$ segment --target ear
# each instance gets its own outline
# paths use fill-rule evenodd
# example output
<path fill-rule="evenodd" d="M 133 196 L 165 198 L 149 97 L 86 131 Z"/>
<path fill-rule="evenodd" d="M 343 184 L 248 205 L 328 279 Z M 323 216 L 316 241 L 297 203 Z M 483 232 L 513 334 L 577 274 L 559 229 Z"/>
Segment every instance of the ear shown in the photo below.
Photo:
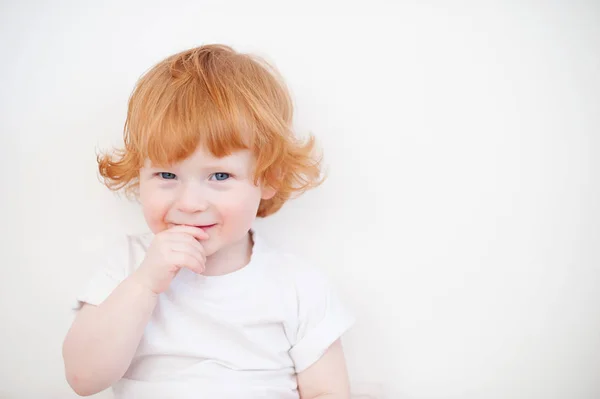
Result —
<path fill-rule="evenodd" d="M 261 189 L 261 199 L 266 200 L 268 200 L 274 197 L 277 192 L 275 189 L 270 186 L 263 186 Z"/>

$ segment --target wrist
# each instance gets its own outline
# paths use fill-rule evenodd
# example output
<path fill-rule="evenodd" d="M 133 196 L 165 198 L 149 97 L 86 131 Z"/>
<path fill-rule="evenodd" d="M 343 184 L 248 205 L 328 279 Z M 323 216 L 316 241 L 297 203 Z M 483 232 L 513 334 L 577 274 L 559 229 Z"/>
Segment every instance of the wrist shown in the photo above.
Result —
<path fill-rule="evenodd" d="M 136 288 L 135 289 L 139 290 L 141 294 L 144 294 L 154 298 L 158 297 L 159 293 L 152 288 L 152 284 L 148 280 L 145 275 L 138 270 L 131 274 L 130 279 L 132 283 Z"/>

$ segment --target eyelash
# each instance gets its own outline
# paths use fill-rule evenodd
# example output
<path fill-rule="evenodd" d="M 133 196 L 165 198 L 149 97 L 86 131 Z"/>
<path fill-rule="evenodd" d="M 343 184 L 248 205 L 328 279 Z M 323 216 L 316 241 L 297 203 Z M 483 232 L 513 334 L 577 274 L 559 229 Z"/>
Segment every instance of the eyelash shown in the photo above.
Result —
<path fill-rule="evenodd" d="M 156 173 L 157 176 L 164 180 L 175 180 L 176 176 L 176 175 L 170 172 L 160 172 Z M 217 181 L 225 181 L 232 177 L 233 176 L 229 173 L 223 172 L 217 172 L 210 175 L 211 181 L 213 176 L 214 177 L 217 175 L 226 175 L 226 178 L 221 180 L 214 180 Z M 173 176 L 170 178 L 166 178 L 165 175 Z"/>
<path fill-rule="evenodd" d="M 175 180 L 173 179 L 177 176 L 175 174 L 168 172 L 159 172 L 155 174 L 163 180 Z M 172 178 L 165 178 L 164 175 L 171 175 L 174 177 Z"/>
<path fill-rule="evenodd" d="M 217 175 L 226 175 L 227 177 L 225 179 L 221 180 L 215 180 L 218 181 L 224 181 L 228 180 L 231 176 L 231 174 L 224 172 L 219 172 L 212 174 L 211 177 L 215 177 Z"/>

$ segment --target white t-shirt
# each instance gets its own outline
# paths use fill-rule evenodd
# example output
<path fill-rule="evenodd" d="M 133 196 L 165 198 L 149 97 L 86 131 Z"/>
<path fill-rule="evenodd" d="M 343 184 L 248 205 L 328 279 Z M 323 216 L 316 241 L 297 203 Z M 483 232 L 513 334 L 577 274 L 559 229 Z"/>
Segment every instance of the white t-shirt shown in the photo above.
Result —
<path fill-rule="evenodd" d="M 116 399 L 221 398 L 263 398 L 298 399 L 296 375 L 317 361 L 328 347 L 353 324 L 354 319 L 334 293 L 323 273 L 305 264 L 296 258 L 272 248 L 254 233 L 254 246 L 250 263 L 242 269 L 223 276 L 202 276 L 183 268 L 172 282 L 169 289 L 161 295 L 129 368 L 122 379 L 113 386 Z M 83 302 L 99 306 L 120 283 L 139 266 L 153 237 L 149 234 L 125 237 L 104 256 L 93 261 L 99 263 L 97 270 L 78 299 L 78 307 Z"/>

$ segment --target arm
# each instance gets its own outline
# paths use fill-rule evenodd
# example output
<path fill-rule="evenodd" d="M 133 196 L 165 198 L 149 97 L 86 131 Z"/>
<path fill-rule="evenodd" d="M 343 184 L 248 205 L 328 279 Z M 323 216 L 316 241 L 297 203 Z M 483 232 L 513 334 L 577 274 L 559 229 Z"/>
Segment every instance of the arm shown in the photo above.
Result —
<path fill-rule="evenodd" d="M 349 399 L 350 395 L 349 380 L 341 342 L 339 339 L 330 346 L 322 357 L 315 363 L 308 368 L 297 374 L 298 386 L 301 399 L 323 399 L 327 398 L 332 399 Z"/>
<path fill-rule="evenodd" d="M 63 355 L 67 380 L 75 392 L 83 396 L 95 394 L 107 388 L 120 379 L 126 372 L 134 356 L 146 326 L 158 301 L 158 295 L 166 290 L 181 267 L 185 267 L 199 274 L 204 271 L 206 258 L 200 240 L 208 238 L 205 232 L 198 228 L 189 226 L 177 226 L 159 233 L 155 236 L 142 263 L 136 271 L 121 282 L 99 306 L 84 305 L 76 317 L 65 339 L 63 346 Z"/>
<path fill-rule="evenodd" d="M 84 396 L 95 394 L 109 387 L 124 375 L 134 355 L 148 321 L 157 302 L 157 295 L 136 280 L 134 274 L 121 283 L 103 303 L 97 306 L 86 304 L 79 311 L 65 339 L 63 346 L 63 355 L 67 380 L 69 384 L 77 394 Z"/>

